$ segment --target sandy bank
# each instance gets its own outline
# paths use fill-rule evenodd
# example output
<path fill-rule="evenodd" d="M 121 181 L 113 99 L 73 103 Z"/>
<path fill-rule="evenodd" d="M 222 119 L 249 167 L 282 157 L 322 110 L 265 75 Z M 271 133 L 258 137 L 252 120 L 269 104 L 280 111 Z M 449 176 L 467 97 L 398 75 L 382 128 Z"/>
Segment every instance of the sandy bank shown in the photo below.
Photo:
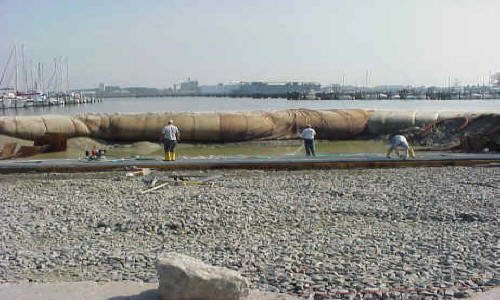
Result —
<path fill-rule="evenodd" d="M 230 156 L 241 155 L 245 156 L 280 155 L 304 155 L 303 142 L 300 140 L 272 140 L 270 141 L 252 141 L 235 143 L 197 144 L 180 142 L 176 148 L 178 157 L 201 157 Z M 135 156 L 162 158 L 164 154 L 163 146 L 158 142 L 152 142 L 144 141 L 132 143 L 112 143 L 86 137 L 77 137 L 68 139 L 68 148 L 66 152 L 45 153 L 29 157 L 33 159 L 68 158 L 76 158 L 83 157 L 85 150 L 90 150 L 94 146 L 98 148 L 107 150 L 107 157 L 121 158 Z M 387 142 L 377 141 L 355 140 L 353 141 L 317 141 L 317 150 L 319 154 L 336 153 L 384 153 L 388 146 Z M 10 142 L 15 142 L 20 145 L 33 146 L 33 141 L 0 135 L 0 145 Z"/>

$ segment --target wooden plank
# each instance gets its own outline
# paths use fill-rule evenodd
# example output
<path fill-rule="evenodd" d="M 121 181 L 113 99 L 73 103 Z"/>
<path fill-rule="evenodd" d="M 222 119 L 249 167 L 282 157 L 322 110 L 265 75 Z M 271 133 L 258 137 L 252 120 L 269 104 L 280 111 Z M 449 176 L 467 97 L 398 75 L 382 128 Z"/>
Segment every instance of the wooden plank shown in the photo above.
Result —
<path fill-rule="evenodd" d="M 165 186 L 171 182 L 166 182 L 162 184 L 161 184 L 149 189 L 141 191 L 141 194 L 145 194 L 158 189 L 164 186 Z"/>

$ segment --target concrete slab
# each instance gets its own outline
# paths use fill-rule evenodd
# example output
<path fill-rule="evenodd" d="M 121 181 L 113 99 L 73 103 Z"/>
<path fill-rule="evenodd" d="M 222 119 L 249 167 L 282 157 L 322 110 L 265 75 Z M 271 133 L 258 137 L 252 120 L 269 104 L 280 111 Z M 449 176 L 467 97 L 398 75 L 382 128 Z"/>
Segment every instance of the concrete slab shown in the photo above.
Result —
<path fill-rule="evenodd" d="M 64 300 L 68 299 L 77 300 L 162 300 L 157 292 L 157 284 L 149 283 L 127 282 L 109 282 L 105 283 L 89 282 L 58 282 L 56 283 L 24 283 L 18 284 L 12 283 L 0 284 L 0 299 L 34 300 Z M 300 298 L 284 294 L 271 293 L 254 290 L 252 290 L 247 300 L 298 300 Z M 485 292 L 473 294 L 469 299 L 474 300 L 493 300 L 500 299 L 500 287 L 495 287 Z"/>
<path fill-rule="evenodd" d="M 324 168 L 363 168 L 388 167 L 448 166 L 462 166 L 484 164 L 500 164 L 500 153 L 482 153 L 478 154 L 460 153 L 421 153 L 414 159 L 403 160 L 399 159 L 388 159 L 382 154 L 323 155 L 315 157 L 293 156 L 249 157 L 222 157 L 210 159 L 183 159 L 171 162 L 154 159 L 145 160 L 139 159 L 111 159 L 100 161 L 90 161 L 74 159 L 23 160 L 6 160 L 0 161 L 0 172 L 4 173 L 11 172 L 72 172 L 118 170 L 132 167 L 161 169 L 167 170 L 204 169 L 229 168 L 254 169 L 301 169 Z"/>
<path fill-rule="evenodd" d="M 471 298 L 468 299 L 472 300 L 496 300 L 500 299 L 500 287 L 497 286 L 483 293 L 478 293 L 474 294 Z"/>
<path fill-rule="evenodd" d="M 111 282 L 107 283 L 85 282 L 59 282 L 57 283 L 33 283 L 11 284 L 0 284 L 0 299 L 33 300 L 65 300 L 69 299 L 76 300 L 162 300 L 157 292 L 157 284 L 148 283 L 126 282 Z M 247 300 L 297 300 L 298 298 L 292 296 L 281 294 L 269 293 L 253 290 L 250 294 Z"/>

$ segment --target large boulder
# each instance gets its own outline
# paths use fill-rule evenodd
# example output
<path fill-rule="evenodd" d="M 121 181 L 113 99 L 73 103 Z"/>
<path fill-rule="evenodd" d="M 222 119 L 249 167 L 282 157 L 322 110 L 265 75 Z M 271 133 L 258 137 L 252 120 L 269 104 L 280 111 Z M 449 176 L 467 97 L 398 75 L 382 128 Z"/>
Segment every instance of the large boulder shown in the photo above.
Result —
<path fill-rule="evenodd" d="M 248 283 L 238 272 L 225 268 L 211 266 L 191 257 L 181 254 L 170 252 L 161 255 L 158 259 L 157 266 L 157 270 L 159 278 L 159 292 L 163 300 L 235 300 L 246 299 L 249 293 Z"/>

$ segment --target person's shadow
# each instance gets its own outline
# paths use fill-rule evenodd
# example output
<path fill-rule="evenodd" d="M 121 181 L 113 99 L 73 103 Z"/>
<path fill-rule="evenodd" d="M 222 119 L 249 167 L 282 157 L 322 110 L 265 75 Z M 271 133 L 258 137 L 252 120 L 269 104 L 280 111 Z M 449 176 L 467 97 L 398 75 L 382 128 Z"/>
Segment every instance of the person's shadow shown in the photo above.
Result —
<path fill-rule="evenodd" d="M 162 300 L 162 299 L 159 294 L 157 289 L 152 289 L 139 293 L 141 294 L 126 296 L 118 296 L 109 298 L 106 300 Z"/>

